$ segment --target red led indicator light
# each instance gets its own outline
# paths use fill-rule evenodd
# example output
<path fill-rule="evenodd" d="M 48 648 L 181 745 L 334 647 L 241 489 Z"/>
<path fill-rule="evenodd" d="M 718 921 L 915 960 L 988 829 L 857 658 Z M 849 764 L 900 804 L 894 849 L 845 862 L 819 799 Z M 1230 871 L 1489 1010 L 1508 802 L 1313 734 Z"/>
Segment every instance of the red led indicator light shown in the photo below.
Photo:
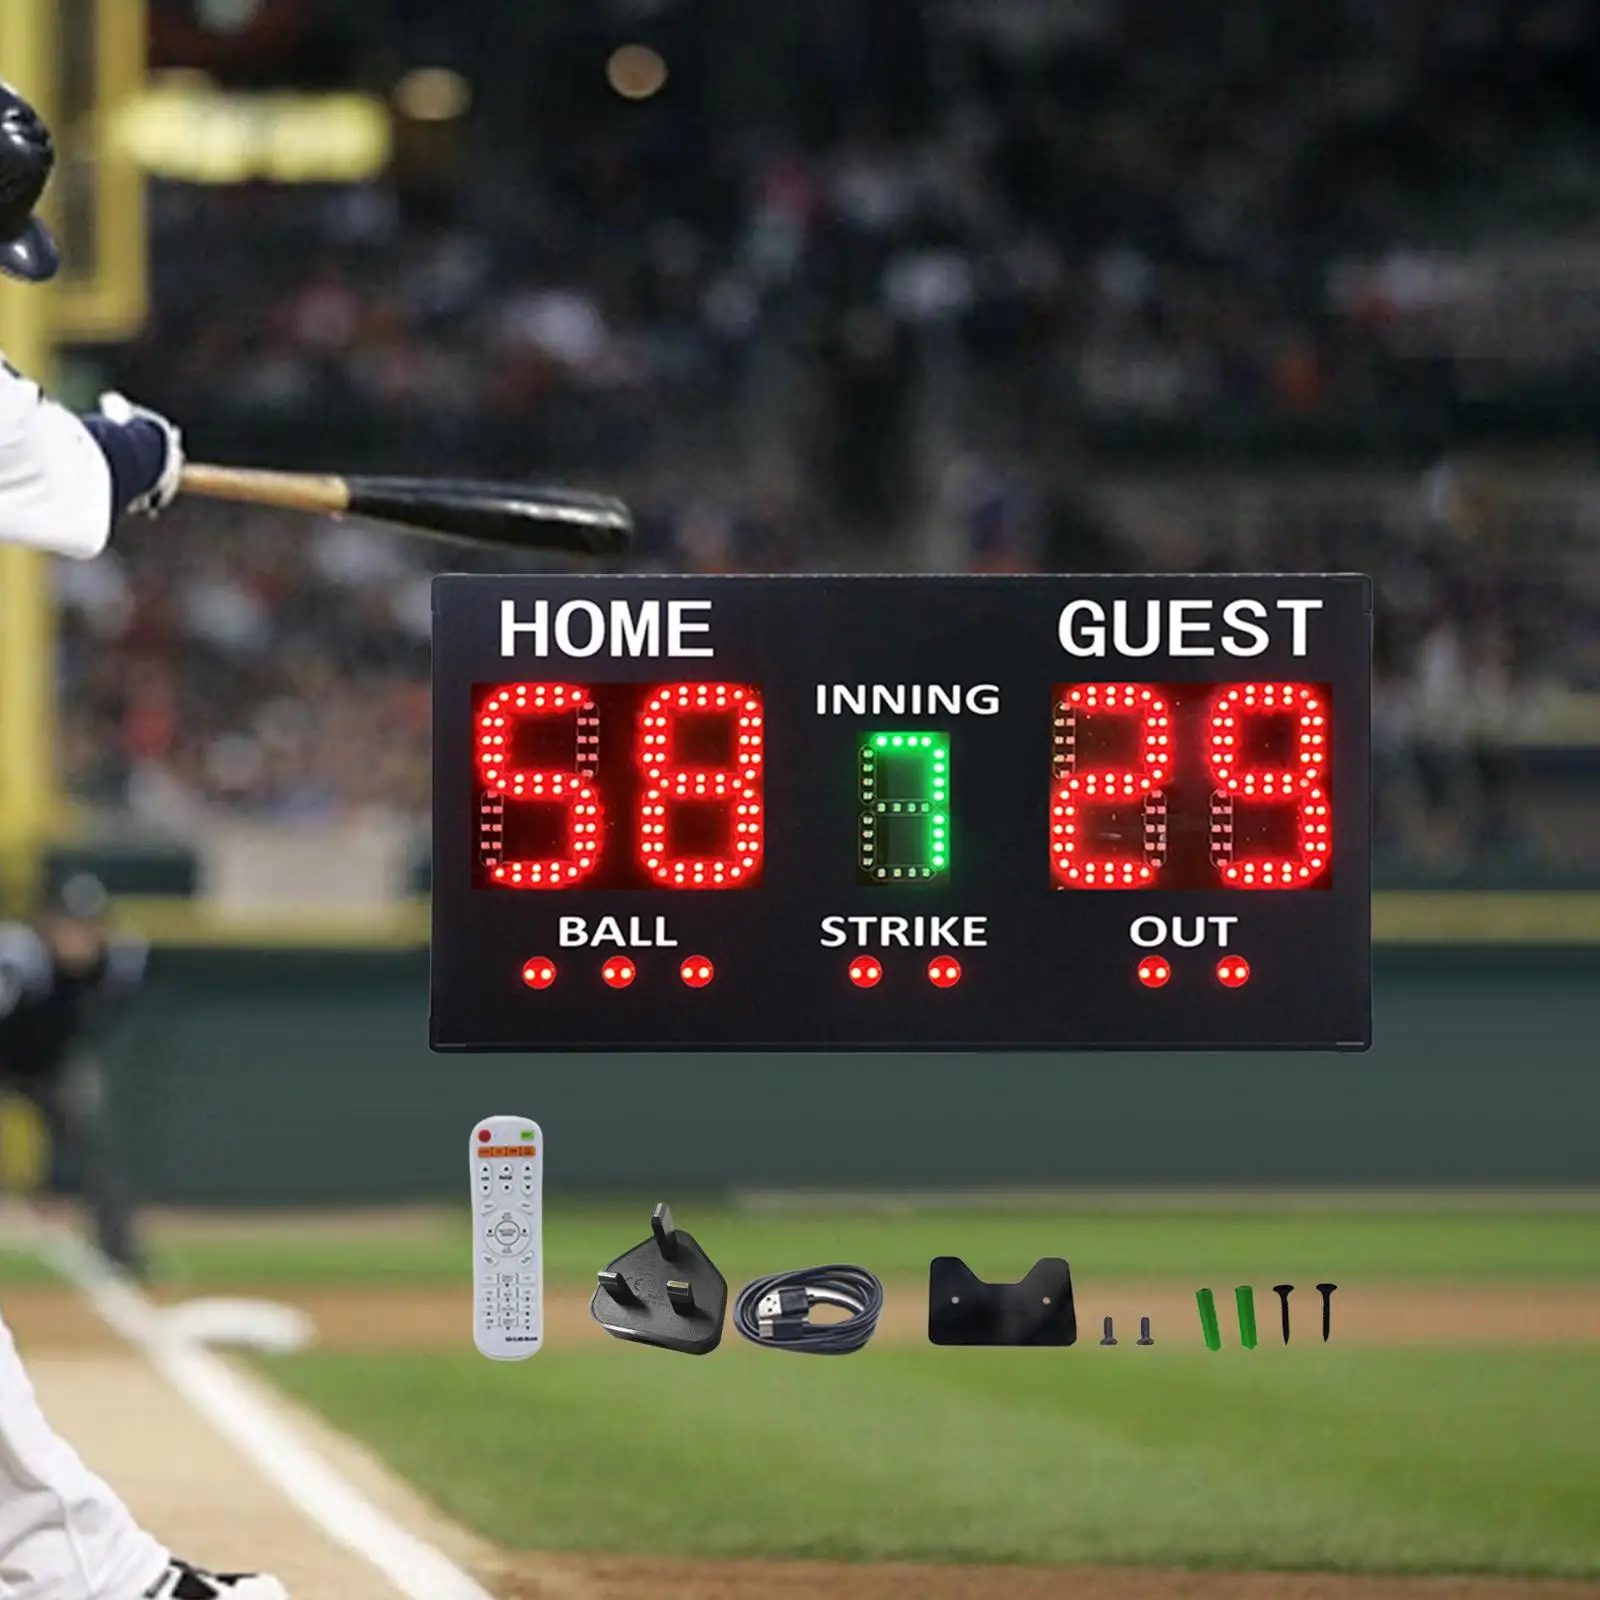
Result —
<path fill-rule="evenodd" d="M 1229 955 L 1222 958 L 1217 965 L 1217 977 L 1225 987 L 1236 988 L 1243 986 L 1248 980 L 1250 973 L 1248 962 L 1242 957 Z"/>
<path fill-rule="evenodd" d="M 871 988 L 879 983 L 883 974 L 882 963 L 874 956 L 863 954 L 855 958 L 851 963 L 849 969 L 850 980 L 857 988 Z"/>
<path fill-rule="evenodd" d="M 546 957 L 535 957 L 526 962 L 522 970 L 523 981 L 530 988 L 540 990 L 549 988 L 555 980 L 556 970 L 554 963 Z"/>
<path fill-rule="evenodd" d="M 691 988 L 703 988 L 711 982 L 714 975 L 714 967 L 710 960 L 702 956 L 692 956 L 685 959 L 680 967 L 680 975 L 684 983 Z"/>
<path fill-rule="evenodd" d="M 1158 988 L 1167 984 L 1170 979 L 1172 970 L 1169 963 L 1162 957 L 1149 957 L 1140 961 L 1137 970 L 1139 982 L 1149 988 Z"/>
<path fill-rule="evenodd" d="M 605 962 L 601 972 L 605 983 L 614 989 L 620 989 L 631 985 L 637 974 L 636 966 L 630 959 L 619 957 L 612 957 Z"/>
<path fill-rule="evenodd" d="M 937 987 L 950 988 L 957 984 L 961 976 L 961 968 L 959 963 L 954 957 L 940 957 L 933 958 L 928 967 L 929 980 Z"/>

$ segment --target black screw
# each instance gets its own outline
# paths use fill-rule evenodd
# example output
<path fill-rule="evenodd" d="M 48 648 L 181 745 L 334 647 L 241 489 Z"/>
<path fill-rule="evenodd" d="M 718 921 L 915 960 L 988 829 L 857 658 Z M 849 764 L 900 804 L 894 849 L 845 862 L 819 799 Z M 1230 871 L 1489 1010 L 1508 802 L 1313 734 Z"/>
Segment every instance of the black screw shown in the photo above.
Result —
<path fill-rule="evenodd" d="M 1149 1316 L 1142 1316 L 1140 1323 L 1140 1338 L 1135 1342 L 1141 1346 L 1153 1345 L 1154 1341 L 1150 1333 L 1150 1320 Z"/>
<path fill-rule="evenodd" d="M 1273 1285 L 1273 1292 L 1279 1297 L 1281 1305 L 1282 1339 L 1286 1346 L 1290 1341 L 1290 1321 L 1289 1298 L 1295 1286 L 1288 1284 Z"/>
<path fill-rule="evenodd" d="M 1329 1342 L 1331 1331 L 1331 1298 L 1337 1286 L 1329 1281 L 1315 1285 L 1322 1299 L 1322 1334 L 1323 1342 Z"/>
<path fill-rule="evenodd" d="M 1101 1346 L 1115 1346 L 1118 1342 L 1114 1336 L 1113 1329 L 1113 1318 L 1109 1315 L 1104 1318 L 1104 1336 L 1100 1342 Z"/>

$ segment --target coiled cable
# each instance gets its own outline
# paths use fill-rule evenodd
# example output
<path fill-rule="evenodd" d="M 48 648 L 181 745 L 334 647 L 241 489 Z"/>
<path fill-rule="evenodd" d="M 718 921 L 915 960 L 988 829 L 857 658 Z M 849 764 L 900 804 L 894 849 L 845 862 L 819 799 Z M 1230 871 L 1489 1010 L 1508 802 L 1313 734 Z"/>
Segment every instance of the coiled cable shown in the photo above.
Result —
<path fill-rule="evenodd" d="M 760 1345 L 819 1355 L 843 1355 L 859 1351 L 873 1336 L 884 1303 L 883 1283 L 873 1274 L 857 1266 L 836 1264 L 768 1275 L 745 1285 L 735 1300 L 733 1324 L 743 1337 Z M 809 1316 L 810 1308 L 820 1303 L 845 1308 L 851 1315 L 840 1321 L 813 1323 Z"/>

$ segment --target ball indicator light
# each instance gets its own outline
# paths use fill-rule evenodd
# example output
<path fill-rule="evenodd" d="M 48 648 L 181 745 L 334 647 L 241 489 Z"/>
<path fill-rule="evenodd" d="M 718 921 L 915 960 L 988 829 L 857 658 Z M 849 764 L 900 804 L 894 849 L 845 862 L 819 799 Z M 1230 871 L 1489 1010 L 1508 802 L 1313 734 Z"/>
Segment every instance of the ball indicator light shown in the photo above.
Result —
<path fill-rule="evenodd" d="M 522 980 L 530 989 L 543 990 L 548 988 L 554 983 L 556 976 L 556 966 L 548 957 L 536 956 L 525 962 L 522 969 Z"/>

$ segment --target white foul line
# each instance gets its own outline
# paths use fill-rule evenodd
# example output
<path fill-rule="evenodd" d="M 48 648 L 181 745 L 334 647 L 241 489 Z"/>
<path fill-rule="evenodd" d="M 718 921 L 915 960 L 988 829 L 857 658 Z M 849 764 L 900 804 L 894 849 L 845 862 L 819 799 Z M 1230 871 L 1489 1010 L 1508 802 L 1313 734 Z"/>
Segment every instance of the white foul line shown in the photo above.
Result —
<path fill-rule="evenodd" d="M 291 1430 L 222 1359 L 195 1339 L 164 1322 L 160 1309 L 76 1236 L 56 1228 L 40 1228 L 39 1253 L 75 1288 L 114 1331 L 141 1352 L 182 1396 L 286 1495 L 328 1538 L 370 1562 L 409 1600 L 494 1600 L 493 1596 L 439 1550 L 411 1534 L 357 1491 Z"/>

